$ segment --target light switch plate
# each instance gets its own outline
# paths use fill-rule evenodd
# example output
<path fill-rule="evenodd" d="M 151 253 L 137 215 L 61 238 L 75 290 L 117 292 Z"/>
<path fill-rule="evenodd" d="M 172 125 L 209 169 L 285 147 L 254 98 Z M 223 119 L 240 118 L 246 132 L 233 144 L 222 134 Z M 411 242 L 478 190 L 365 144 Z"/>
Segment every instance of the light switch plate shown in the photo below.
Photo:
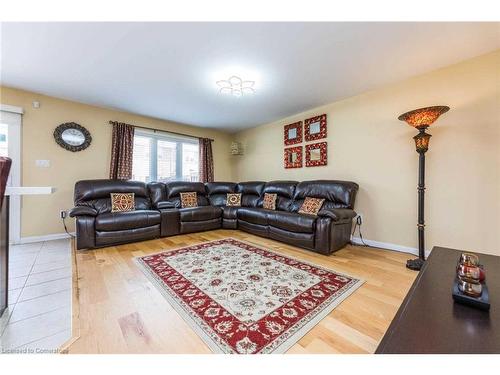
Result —
<path fill-rule="evenodd" d="M 35 164 L 36 164 L 37 167 L 45 168 L 50 167 L 50 160 L 36 160 Z"/>

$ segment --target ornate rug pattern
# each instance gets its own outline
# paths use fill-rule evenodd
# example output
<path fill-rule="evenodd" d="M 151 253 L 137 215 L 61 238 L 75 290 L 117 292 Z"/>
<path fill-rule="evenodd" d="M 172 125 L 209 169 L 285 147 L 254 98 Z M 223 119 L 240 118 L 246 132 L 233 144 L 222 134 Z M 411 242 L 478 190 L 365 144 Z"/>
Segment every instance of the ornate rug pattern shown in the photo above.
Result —
<path fill-rule="evenodd" d="M 361 285 L 364 281 L 270 251 L 251 244 L 230 238 L 226 238 L 166 252 L 135 258 L 141 268 L 178 312 L 202 338 L 214 352 L 250 354 L 265 353 L 283 353 Z"/>

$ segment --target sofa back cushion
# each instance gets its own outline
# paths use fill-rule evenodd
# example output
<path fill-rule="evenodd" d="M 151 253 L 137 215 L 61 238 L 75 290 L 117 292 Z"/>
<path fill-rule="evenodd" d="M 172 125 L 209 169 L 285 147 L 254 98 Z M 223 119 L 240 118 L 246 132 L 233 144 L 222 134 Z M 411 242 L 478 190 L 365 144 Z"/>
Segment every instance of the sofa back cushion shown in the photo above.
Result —
<path fill-rule="evenodd" d="M 348 181 L 326 180 L 316 180 L 312 181 L 306 181 L 298 183 L 295 190 L 293 202 L 291 209 L 294 213 L 298 211 L 306 197 L 325 199 L 322 208 L 348 208 L 353 209 L 356 195 L 359 187 L 356 183 Z"/>
<path fill-rule="evenodd" d="M 226 202 L 227 194 L 230 193 L 235 193 L 237 184 L 229 182 L 210 182 L 205 184 L 208 197 L 211 206 L 225 206 Z"/>
<path fill-rule="evenodd" d="M 173 181 L 165 183 L 165 201 L 172 203 L 174 207 L 181 208 L 180 193 L 197 192 L 197 200 L 198 206 L 206 206 L 210 204 L 208 200 L 204 183 L 198 182 Z"/>
<path fill-rule="evenodd" d="M 153 208 L 157 208 L 157 204 L 162 201 L 166 201 L 166 190 L 165 183 L 159 182 L 150 182 L 147 186 L 149 191 L 149 195 L 151 200 L 151 203 Z"/>
<path fill-rule="evenodd" d="M 266 183 L 262 194 L 268 193 L 269 194 L 277 194 L 276 210 L 286 211 L 290 210 L 292 204 L 295 191 L 295 188 L 298 183 L 297 181 L 273 181 Z M 259 207 L 262 207 L 262 199 L 259 203 Z"/>
<path fill-rule="evenodd" d="M 111 212 L 112 205 L 111 202 L 111 193 L 133 193 L 135 200 L 134 206 L 135 210 L 149 210 L 151 206 L 147 185 L 143 182 L 137 181 L 120 180 L 99 179 L 95 180 L 85 180 L 79 181 L 75 184 L 74 197 L 74 202 L 75 206 L 87 206 L 96 210 L 99 214 Z"/>
<path fill-rule="evenodd" d="M 241 207 L 257 207 L 260 201 L 263 194 L 263 190 L 266 182 L 256 181 L 250 181 L 248 182 L 241 182 L 237 184 L 236 188 L 236 192 L 242 194 L 241 199 Z"/>

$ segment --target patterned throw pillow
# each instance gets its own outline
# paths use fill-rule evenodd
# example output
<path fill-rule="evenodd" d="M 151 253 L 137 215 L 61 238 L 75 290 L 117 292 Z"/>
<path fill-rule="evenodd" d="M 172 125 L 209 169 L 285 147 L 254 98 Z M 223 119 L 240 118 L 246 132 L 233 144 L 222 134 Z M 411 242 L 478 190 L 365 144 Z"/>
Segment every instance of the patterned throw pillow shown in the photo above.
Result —
<path fill-rule="evenodd" d="M 276 210 L 276 206 L 277 194 L 264 193 L 263 207 L 264 209 L 275 210 Z"/>
<path fill-rule="evenodd" d="M 241 206 L 241 193 L 228 193 L 227 196 L 227 201 L 226 205 L 229 206 Z"/>
<path fill-rule="evenodd" d="M 317 215 L 321 208 L 325 200 L 325 199 L 306 197 L 298 212 L 299 213 L 304 214 Z"/>
<path fill-rule="evenodd" d="M 198 207 L 197 198 L 197 193 L 195 192 L 187 192 L 185 193 L 180 193 L 181 204 L 181 208 L 187 208 Z"/>
<path fill-rule="evenodd" d="M 135 193 L 111 193 L 111 212 L 120 212 L 133 211 L 135 208 Z"/>

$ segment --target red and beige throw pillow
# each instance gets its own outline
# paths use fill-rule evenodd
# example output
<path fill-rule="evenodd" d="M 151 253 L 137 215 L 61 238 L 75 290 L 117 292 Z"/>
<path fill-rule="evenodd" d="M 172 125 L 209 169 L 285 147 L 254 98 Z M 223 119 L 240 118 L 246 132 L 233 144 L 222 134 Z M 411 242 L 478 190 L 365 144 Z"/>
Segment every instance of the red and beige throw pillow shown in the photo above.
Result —
<path fill-rule="evenodd" d="M 325 199 L 306 197 L 299 210 L 298 213 L 304 214 L 317 215 L 321 208 L 325 200 Z"/>
<path fill-rule="evenodd" d="M 233 206 L 237 207 L 241 206 L 241 193 L 229 193 L 227 194 L 226 205 L 229 206 Z"/>
<path fill-rule="evenodd" d="M 275 210 L 276 210 L 276 206 L 277 194 L 264 193 L 263 207 L 264 209 Z"/>
<path fill-rule="evenodd" d="M 133 211 L 135 208 L 135 197 L 134 193 L 111 193 L 111 212 L 120 212 Z"/>
<path fill-rule="evenodd" d="M 198 207 L 197 198 L 197 193 L 195 192 L 187 192 L 185 193 L 180 193 L 181 207 L 182 208 L 187 208 Z"/>

